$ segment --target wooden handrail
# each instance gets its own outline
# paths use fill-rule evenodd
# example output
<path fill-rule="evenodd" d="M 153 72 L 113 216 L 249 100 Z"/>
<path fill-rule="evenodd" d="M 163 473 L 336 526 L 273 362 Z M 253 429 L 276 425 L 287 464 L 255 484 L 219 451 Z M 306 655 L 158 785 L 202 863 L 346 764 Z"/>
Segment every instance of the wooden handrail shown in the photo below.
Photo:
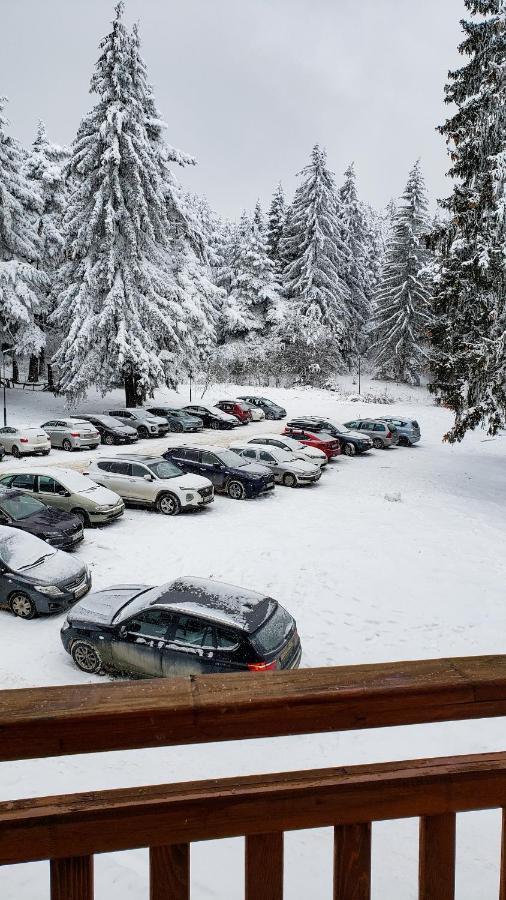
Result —
<path fill-rule="evenodd" d="M 26 759 L 80 753 L 222 741 L 470 719 L 506 715 L 506 656 L 481 656 L 380 664 L 254 674 L 197 676 L 182 679 L 0 691 L 0 760 Z"/>
<path fill-rule="evenodd" d="M 23 800 L 0 804 L 0 865 L 71 856 L 80 857 L 97 853 L 221 838 L 265 833 L 266 824 L 271 832 L 421 816 L 436 817 L 458 812 L 506 806 L 506 752 L 478 755 L 397 762 L 143 787 Z"/>

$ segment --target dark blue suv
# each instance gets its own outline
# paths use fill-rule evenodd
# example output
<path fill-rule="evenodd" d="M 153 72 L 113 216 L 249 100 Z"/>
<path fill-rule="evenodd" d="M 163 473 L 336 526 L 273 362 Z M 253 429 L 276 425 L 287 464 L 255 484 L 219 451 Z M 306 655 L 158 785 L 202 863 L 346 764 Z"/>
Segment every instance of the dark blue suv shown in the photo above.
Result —
<path fill-rule="evenodd" d="M 192 447 L 186 446 L 168 448 L 162 455 L 165 459 L 174 463 L 186 473 L 193 473 L 203 475 L 213 483 L 216 492 L 226 493 L 233 499 L 243 499 L 255 497 L 275 488 L 274 476 L 268 468 L 248 461 L 233 451 L 217 446 L 198 446 Z"/>

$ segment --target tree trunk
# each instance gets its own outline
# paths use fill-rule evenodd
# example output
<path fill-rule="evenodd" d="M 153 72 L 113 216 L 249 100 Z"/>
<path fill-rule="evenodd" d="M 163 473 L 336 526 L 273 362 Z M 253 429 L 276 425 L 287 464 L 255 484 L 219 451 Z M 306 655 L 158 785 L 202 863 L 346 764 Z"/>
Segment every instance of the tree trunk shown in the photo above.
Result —
<path fill-rule="evenodd" d="M 49 390 L 54 388 L 54 383 L 53 370 L 51 364 L 47 364 L 47 382 Z"/>
<path fill-rule="evenodd" d="M 13 383 L 15 383 L 19 382 L 19 369 L 17 360 L 13 352 L 12 357 L 12 379 Z"/>
<path fill-rule="evenodd" d="M 132 371 L 127 371 L 124 376 L 125 404 L 127 408 L 137 406 L 137 401 L 136 382 L 134 374 Z"/>
<path fill-rule="evenodd" d="M 35 355 L 31 355 L 29 361 L 28 382 L 37 382 L 39 375 L 39 358 Z"/>
<path fill-rule="evenodd" d="M 46 359 L 45 354 L 45 348 L 42 348 L 39 355 L 38 366 L 38 380 L 43 379 L 46 365 L 45 360 Z"/>

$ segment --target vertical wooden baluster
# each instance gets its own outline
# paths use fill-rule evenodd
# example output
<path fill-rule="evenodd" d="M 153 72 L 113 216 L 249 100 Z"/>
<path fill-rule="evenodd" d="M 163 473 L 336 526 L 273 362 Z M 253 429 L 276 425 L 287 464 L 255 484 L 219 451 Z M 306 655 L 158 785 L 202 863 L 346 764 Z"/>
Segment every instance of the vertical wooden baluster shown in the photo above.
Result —
<path fill-rule="evenodd" d="M 500 877 L 499 900 L 506 900 L 506 809 L 502 809 L 502 825 L 501 848 L 501 858 Z"/>
<path fill-rule="evenodd" d="M 190 900 L 190 849 L 189 844 L 177 844 L 150 848 L 150 900 Z"/>
<path fill-rule="evenodd" d="M 81 856 L 50 860 L 50 890 L 51 900 L 93 900 L 94 893 L 93 884 L 93 856 Z"/>
<path fill-rule="evenodd" d="M 371 823 L 364 824 L 336 826 L 334 830 L 334 885 L 333 900 L 370 900 L 371 880 Z"/>
<path fill-rule="evenodd" d="M 456 818 L 454 813 L 422 817 L 420 821 L 419 874 L 419 900 L 454 900 L 455 894 L 455 836 Z"/>
<path fill-rule="evenodd" d="M 282 900 L 283 896 L 283 832 L 275 833 L 251 835 L 246 837 L 246 859 L 245 896 L 246 900 Z"/>

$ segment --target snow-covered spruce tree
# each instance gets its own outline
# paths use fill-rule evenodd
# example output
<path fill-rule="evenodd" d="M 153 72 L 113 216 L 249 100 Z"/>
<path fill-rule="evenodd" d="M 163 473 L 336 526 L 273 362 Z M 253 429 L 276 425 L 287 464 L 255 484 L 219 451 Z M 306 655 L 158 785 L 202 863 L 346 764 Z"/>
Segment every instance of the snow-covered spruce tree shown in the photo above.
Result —
<path fill-rule="evenodd" d="M 224 330 L 226 335 L 238 339 L 250 340 L 260 336 L 265 336 L 271 326 L 277 322 L 277 312 L 279 300 L 279 286 L 276 281 L 273 264 L 267 252 L 267 244 L 262 220 L 257 207 L 253 220 L 243 213 L 236 235 L 231 263 L 231 279 L 230 290 L 224 309 L 225 323 Z"/>
<path fill-rule="evenodd" d="M 111 33 L 100 43 L 101 54 L 91 81 L 91 89 L 100 100 L 80 125 L 69 166 L 73 187 L 64 224 L 67 256 L 58 273 L 60 289 L 52 320 L 67 334 L 54 360 L 59 366 L 61 387 L 70 399 L 81 397 L 92 383 L 105 393 L 120 381 L 124 384 L 127 405 L 136 405 L 167 377 L 167 368 L 183 356 L 187 347 L 188 311 L 183 308 L 168 256 L 167 184 L 161 173 L 160 152 L 152 133 L 149 133 L 132 52 L 132 40 L 122 21 L 123 3 L 118 3 Z"/>
<path fill-rule="evenodd" d="M 167 383 L 174 387 L 183 371 L 194 369 L 205 362 L 216 342 L 216 335 L 224 294 L 214 283 L 213 272 L 217 262 L 213 248 L 202 221 L 203 205 L 196 206 L 196 199 L 184 192 L 171 168 L 173 164 L 183 167 L 196 164 L 196 159 L 166 143 L 164 136 L 167 127 L 155 102 L 153 89 L 148 79 L 146 65 L 140 53 L 139 29 L 134 25 L 131 42 L 132 64 L 134 87 L 144 114 L 148 137 L 157 155 L 164 189 L 168 227 L 166 259 L 169 273 L 174 279 L 174 302 L 180 306 L 175 312 L 173 323 L 180 341 L 180 349 L 176 354 L 170 346 L 163 354 Z"/>
<path fill-rule="evenodd" d="M 280 272 L 282 267 L 279 255 L 279 244 L 282 237 L 286 216 L 286 211 L 284 191 L 281 182 L 280 182 L 274 194 L 269 208 L 267 228 L 267 245 L 269 255 L 274 264 L 276 271 Z"/>
<path fill-rule="evenodd" d="M 419 383 L 421 370 L 426 362 L 427 329 L 430 311 L 430 298 L 425 270 L 430 260 L 430 253 L 427 249 L 426 238 L 428 230 L 427 197 L 419 160 L 410 172 L 405 190 L 394 215 L 393 223 L 387 243 L 384 263 L 375 300 L 375 312 L 371 330 L 372 350 L 379 375 L 410 383 Z"/>
<path fill-rule="evenodd" d="M 346 170 L 344 183 L 340 189 L 342 238 L 348 248 L 346 278 L 350 294 L 349 304 L 351 321 L 350 336 L 352 353 L 356 353 L 359 349 L 364 327 L 369 318 L 371 309 L 371 290 L 368 253 L 369 232 L 364 208 L 358 199 L 354 167 L 352 163 Z"/>
<path fill-rule="evenodd" d="M 350 332 L 350 292 L 346 279 L 349 251 L 342 238 L 339 203 L 333 176 L 327 167 L 325 151 L 315 144 L 310 162 L 302 171 L 303 180 L 297 189 L 287 220 L 280 246 L 281 255 L 287 260 L 283 271 L 282 284 L 287 303 L 287 312 L 283 335 L 286 343 L 295 342 L 306 345 L 309 355 L 324 347 L 333 349 L 333 364 L 336 368 L 343 365 L 351 347 Z"/>
<path fill-rule="evenodd" d="M 24 168 L 24 154 L 19 144 L 6 133 L 7 121 L 3 115 L 6 98 L 0 98 L 0 332 L 1 342 L 14 347 L 16 356 L 39 354 L 44 344 L 44 335 L 36 321 L 47 282 L 44 272 L 36 268 L 40 262 L 40 243 L 37 232 L 37 218 L 42 208 L 41 196 L 36 187 L 27 180 Z M 13 377 L 17 379 L 17 365 L 13 361 Z"/>
<path fill-rule="evenodd" d="M 36 222 L 36 228 L 40 243 L 40 269 L 48 276 L 47 290 L 44 295 L 36 318 L 39 325 L 45 332 L 47 317 L 51 311 L 51 292 L 53 285 L 55 271 L 63 259 L 64 243 L 62 232 L 62 221 L 67 201 L 67 191 L 64 172 L 64 166 L 69 158 L 68 148 L 58 146 L 49 140 L 44 124 L 39 120 L 35 139 L 25 161 L 25 171 L 28 179 L 41 196 L 42 206 Z M 40 356 L 34 355 L 30 356 L 29 380 L 37 381 L 44 368 L 44 347 Z"/>
<path fill-rule="evenodd" d="M 469 60 L 462 68 L 450 73 L 450 81 L 446 88 L 446 102 L 456 105 L 457 110 L 440 129 L 447 142 L 452 163 L 449 174 L 456 180 L 452 195 L 441 204 L 450 216 L 433 231 L 432 240 L 439 254 L 433 304 L 434 312 L 430 328 L 433 383 L 430 388 L 442 402 L 455 412 L 455 423 L 445 438 L 452 442 L 461 440 L 467 431 L 484 423 L 491 435 L 506 426 L 506 66 L 506 3 L 502 0 L 465 0 L 466 7 L 476 19 L 462 22 L 465 37 L 458 50 Z"/>

